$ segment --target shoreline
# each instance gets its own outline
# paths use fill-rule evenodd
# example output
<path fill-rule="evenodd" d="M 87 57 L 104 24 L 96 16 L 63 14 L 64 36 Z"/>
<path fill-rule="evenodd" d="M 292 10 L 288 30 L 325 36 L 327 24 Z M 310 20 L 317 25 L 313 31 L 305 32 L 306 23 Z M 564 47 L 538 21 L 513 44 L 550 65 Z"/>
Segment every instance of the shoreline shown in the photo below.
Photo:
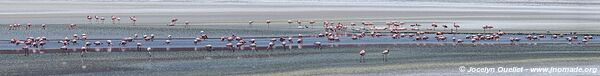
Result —
<path fill-rule="evenodd" d="M 450 42 L 444 43 L 390 43 L 386 44 L 380 43 L 374 44 L 332 44 L 334 45 L 328 44 L 322 44 L 320 49 L 313 45 L 302 45 L 302 49 L 306 50 L 307 49 L 317 50 L 326 49 L 330 49 L 350 47 L 357 47 L 380 46 L 400 46 L 407 47 L 405 46 L 416 47 L 435 47 L 442 46 L 446 47 L 450 46 L 457 47 L 483 47 L 496 46 L 503 47 L 501 46 L 516 47 L 574 47 L 600 47 L 600 45 L 594 45 L 596 44 L 600 44 L 600 42 L 588 43 L 588 45 L 574 45 L 565 43 L 545 42 L 539 42 L 538 41 L 536 45 L 532 45 L 528 43 L 523 42 L 516 45 L 512 45 L 511 43 L 467 43 L 457 44 Z M 257 46 L 256 50 L 251 50 L 251 47 L 245 46 L 242 50 L 237 48 L 233 46 L 234 50 L 224 47 L 214 47 L 210 50 L 207 49 L 202 46 L 184 48 L 186 47 L 160 48 L 152 48 L 151 52 L 166 52 L 187 51 L 230 51 L 234 52 L 239 51 L 261 51 L 284 50 L 301 50 L 297 46 L 291 45 L 292 46 L 285 47 L 281 46 L 277 46 L 273 49 L 269 49 L 265 46 Z M 99 48 L 89 47 L 87 52 L 148 52 L 145 47 L 140 48 L 124 47 L 107 48 L 103 47 Z M 45 49 L 35 48 L 29 50 L 34 51 L 42 51 L 45 53 L 65 53 L 65 51 L 60 49 Z M 24 54 L 22 49 L 7 50 L 6 49 L 0 50 L 0 54 Z M 65 50 L 72 53 L 79 53 L 82 49 L 74 48 L 76 49 L 70 48 Z M 561 45 L 559 46 L 552 46 L 554 45 Z"/>

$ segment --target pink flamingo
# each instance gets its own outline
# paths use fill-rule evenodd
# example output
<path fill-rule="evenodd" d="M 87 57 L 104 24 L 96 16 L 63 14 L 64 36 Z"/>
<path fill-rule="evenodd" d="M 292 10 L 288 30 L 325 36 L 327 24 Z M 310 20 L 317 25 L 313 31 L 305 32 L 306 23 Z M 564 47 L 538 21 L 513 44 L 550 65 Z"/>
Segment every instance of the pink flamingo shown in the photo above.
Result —
<path fill-rule="evenodd" d="M 178 19 L 173 17 L 171 20 L 171 23 L 167 26 L 175 26 L 175 25 L 178 20 Z"/>
<path fill-rule="evenodd" d="M 134 26 L 135 26 L 137 20 L 136 16 L 133 16 L 129 17 L 131 21 L 132 21 Z"/>
<path fill-rule="evenodd" d="M 486 29 L 490 29 L 495 28 L 493 26 L 489 25 L 485 25 L 481 28 L 483 28 L 484 33 L 486 33 Z"/>
<path fill-rule="evenodd" d="M 233 48 L 233 44 L 230 42 L 226 44 L 226 47 L 231 50 L 233 51 L 231 52 L 235 52 L 235 49 Z"/>
<path fill-rule="evenodd" d="M 92 21 L 92 17 L 88 15 L 86 18 L 87 18 L 88 22 L 90 22 L 91 25 Z"/>
<path fill-rule="evenodd" d="M 111 16 L 112 25 L 113 24 L 117 23 L 115 22 L 117 18 L 117 16 L 113 16 L 115 15 Z"/>
<path fill-rule="evenodd" d="M 238 42 L 236 45 L 237 48 L 241 50 L 244 50 L 244 45 L 243 47 L 244 43 L 245 42 Z"/>
<path fill-rule="evenodd" d="M 81 39 L 85 41 L 86 39 L 87 41 L 87 37 L 88 38 L 86 34 L 80 34 L 82 35 Z"/>
<path fill-rule="evenodd" d="M 431 27 L 432 25 L 434 32 L 436 27 L 437 29 L 438 25 L 435 23 L 431 23 L 433 24 L 431 25 Z"/>

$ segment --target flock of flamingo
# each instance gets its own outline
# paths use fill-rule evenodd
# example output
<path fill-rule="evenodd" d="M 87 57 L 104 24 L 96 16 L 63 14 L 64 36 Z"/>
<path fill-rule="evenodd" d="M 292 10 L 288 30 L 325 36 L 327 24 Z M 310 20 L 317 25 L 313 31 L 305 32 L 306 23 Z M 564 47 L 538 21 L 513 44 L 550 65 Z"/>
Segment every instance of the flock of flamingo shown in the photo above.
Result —
<path fill-rule="evenodd" d="M 298 49 L 302 49 L 304 37 L 324 38 L 332 42 L 339 42 L 341 36 L 346 36 L 351 38 L 351 40 L 357 40 L 368 36 L 377 37 L 388 36 L 394 39 L 407 38 L 417 42 L 422 41 L 427 41 L 429 38 L 428 33 L 419 29 L 422 25 L 417 23 L 413 24 L 409 24 L 410 28 L 402 27 L 408 23 L 396 21 L 385 22 L 386 28 L 375 27 L 375 23 L 367 21 L 362 22 L 363 27 L 354 28 L 358 26 L 356 23 L 349 23 L 349 26 L 341 22 L 335 22 L 323 21 L 323 26 L 324 32 L 313 35 L 309 35 L 305 36 L 301 34 L 294 36 L 289 36 L 273 37 L 268 44 L 264 44 L 267 50 L 271 50 L 277 47 L 275 44 L 279 44 L 284 49 L 293 49 L 291 44 L 296 43 Z M 154 34 L 144 35 L 139 38 L 137 33 L 132 35 L 133 36 L 123 38 L 116 42 L 116 44 L 111 40 L 89 42 L 92 40 L 88 40 L 88 35 L 84 34 L 75 34 L 71 37 L 66 36 L 63 40 L 56 42 L 62 46 L 59 49 L 68 54 L 69 49 L 78 49 L 82 58 L 84 57 L 91 45 L 100 46 L 108 46 L 119 45 L 124 47 L 134 45 L 138 51 L 145 49 L 150 57 L 152 56 L 150 52 L 153 48 L 149 47 L 144 47 L 141 42 L 146 41 L 154 41 L 156 37 Z M 509 40 L 511 45 L 518 45 L 517 42 L 521 41 L 521 38 L 525 38 L 531 42 L 539 40 L 547 37 L 544 35 L 550 35 L 552 39 L 564 38 L 570 44 L 585 44 L 594 38 L 592 35 L 584 35 L 582 41 L 576 41 L 578 38 L 577 34 L 574 32 L 569 34 L 530 34 L 523 37 L 517 37 L 513 36 L 504 39 Z M 463 38 L 459 38 L 454 35 L 450 38 L 455 45 L 461 44 L 468 39 L 473 45 L 486 45 L 478 42 L 485 40 L 492 41 L 500 41 L 506 33 L 500 30 L 494 33 L 486 33 L 486 31 L 495 27 L 488 25 L 482 26 L 484 33 L 469 35 Z M 225 48 L 235 52 L 237 50 L 244 50 L 248 48 L 251 50 L 257 50 L 258 45 L 256 39 L 251 39 L 247 40 L 240 36 L 233 35 L 229 36 L 220 37 L 220 41 L 226 42 Z M 48 43 L 48 39 L 45 37 L 28 37 L 22 40 L 15 38 L 10 39 L 10 43 L 20 46 L 26 57 L 30 52 L 37 53 L 29 50 L 33 48 L 43 48 Z M 433 33 L 433 38 L 439 42 L 449 39 L 443 34 L 456 34 L 460 27 L 457 23 L 452 23 L 452 27 L 449 32 L 436 31 L 436 28 L 441 27 L 445 29 L 449 29 L 449 26 L 444 24 L 440 26 L 436 23 L 432 23 L 430 28 L 425 29 Z M 85 16 L 89 23 L 105 24 L 105 17 L 97 16 Z M 207 33 L 200 31 L 200 35 L 189 42 L 197 45 L 209 38 Z M 308 25 L 303 25 L 301 20 L 287 20 L 287 24 L 297 23 L 299 28 L 309 28 Z M 16 30 L 23 29 L 20 24 L 9 24 L 9 30 Z M 166 35 L 167 39 L 163 41 L 165 45 L 172 44 L 171 40 L 173 39 L 173 35 Z M 364 57 L 367 52 L 364 48 L 358 52 L 361 58 L 360 62 L 364 62 Z M 167 25 L 168 26 L 176 26 L 178 19 L 173 17 Z M 112 24 L 120 23 L 120 17 L 116 16 L 111 16 Z M 208 51 L 214 51 L 213 45 L 207 44 L 202 47 Z M 383 55 L 384 61 L 387 61 L 386 56 L 389 54 L 390 50 L 386 49 L 381 54 Z M 137 20 L 136 16 L 130 16 L 131 24 L 135 26 Z M 322 48 L 322 42 L 317 41 L 312 44 L 316 48 Z M 77 29 L 77 24 L 69 24 L 67 29 Z M 33 25 L 32 23 L 27 23 L 24 30 L 31 29 Z M 74 46 L 76 45 L 82 45 L 82 48 L 66 48 L 69 46 Z M 274 21 L 268 20 L 264 21 L 268 27 Z M 313 25 L 317 22 L 314 20 L 308 20 L 309 25 Z M 46 29 L 47 25 L 45 24 L 41 24 L 41 29 Z M 256 22 L 253 21 L 248 21 L 249 26 Z M 184 21 L 186 26 L 190 24 L 190 21 Z M 408 30 L 414 31 L 416 32 L 402 32 Z M 385 35 L 384 31 L 389 31 L 389 34 Z M 362 31 L 358 33 L 348 31 Z M 39 53 L 43 53 L 43 51 L 37 51 Z M 536 43 L 532 43 L 532 45 L 536 45 Z M 421 45 L 418 42 L 417 45 Z M 489 43 L 492 45 L 495 43 Z"/>

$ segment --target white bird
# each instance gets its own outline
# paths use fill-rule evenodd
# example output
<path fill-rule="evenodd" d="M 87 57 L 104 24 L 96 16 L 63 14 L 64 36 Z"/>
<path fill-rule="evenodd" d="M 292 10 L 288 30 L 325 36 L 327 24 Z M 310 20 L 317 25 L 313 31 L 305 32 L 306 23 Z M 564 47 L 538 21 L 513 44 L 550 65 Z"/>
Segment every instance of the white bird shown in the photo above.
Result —
<path fill-rule="evenodd" d="M 387 49 L 385 49 L 382 53 L 384 61 L 385 63 L 387 61 L 386 57 L 389 53 L 389 50 Z"/>
<path fill-rule="evenodd" d="M 361 56 L 360 61 L 361 63 L 364 62 L 364 56 L 366 55 L 366 51 L 364 49 L 360 51 L 359 54 Z"/>
<path fill-rule="evenodd" d="M 172 42 L 169 40 L 165 40 L 165 44 L 168 45 Z"/>
<path fill-rule="evenodd" d="M 208 44 L 210 45 L 205 45 L 205 49 L 209 51 L 212 51 L 212 45 Z"/>
<path fill-rule="evenodd" d="M 319 49 L 321 49 L 321 42 L 316 42 L 314 43 L 315 47 L 317 47 Z"/>
<path fill-rule="evenodd" d="M 147 50 L 147 55 L 150 57 L 152 57 L 151 52 L 150 52 L 152 48 L 151 47 L 147 47 L 146 52 Z"/>
<path fill-rule="evenodd" d="M 80 56 L 83 57 L 84 57 L 84 53 L 85 53 L 89 52 L 87 51 L 87 47 L 83 46 L 85 47 L 81 47 L 81 52 Z"/>

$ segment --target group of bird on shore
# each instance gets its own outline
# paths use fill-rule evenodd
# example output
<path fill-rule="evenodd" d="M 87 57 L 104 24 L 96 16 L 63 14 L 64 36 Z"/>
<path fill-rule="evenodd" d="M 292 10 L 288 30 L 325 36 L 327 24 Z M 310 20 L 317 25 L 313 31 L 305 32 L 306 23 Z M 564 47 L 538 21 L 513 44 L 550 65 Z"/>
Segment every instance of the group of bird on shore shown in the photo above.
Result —
<path fill-rule="evenodd" d="M 486 30 L 489 30 L 495 27 L 488 25 L 483 25 L 483 33 L 471 35 L 467 35 L 463 38 L 458 38 L 455 35 L 460 27 L 457 23 L 452 23 L 453 28 L 448 32 L 434 30 L 441 25 L 434 23 L 431 24 L 431 28 L 427 28 L 426 30 L 431 32 L 425 32 L 419 29 L 422 24 L 409 24 L 410 28 L 405 28 L 406 22 L 392 21 L 383 23 L 388 26 L 383 28 L 376 27 L 374 22 L 364 21 L 360 24 L 364 26 L 359 26 L 353 22 L 349 23 L 349 26 L 341 22 L 337 22 L 322 21 L 324 32 L 312 35 L 307 35 L 299 34 L 296 36 L 288 36 L 272 37 L 266 45 L 265 50 L 271 50 L 277 48 L 276 44 L 280 44 L 283 49 L 293 49 L 291 44 L 296 43 L 298 49 L 302 49 L 303 43 L 304 43 L 303 38 L 310 37 L 327 39 L 330 43 L 339 42 L 341 36 L 347 36 L 351 38 L 351 40 L 358 40 L 367 36 L 378 37 L 389 36 L 393 39 L 408 38 L 416 42 L 423 41 L 427 41 L 430 37 L 426 35 L 432 32 L 435 39 L 439 42 L 444 42 L 449 38 L 444 34 L 455 34 L 450 38 L 453 44 L 457 45 L 462 44 L 465 40 L 462 39 L 470 40 L 473 45 L 484 45 L 484 43 L 478 43 L 483 40 L 494 41 L 500 41 L 501 37 L 508 33 L 498 30 L 498 32 L 492 33 L 486 33 Z M 57 43 L 63 45 L 59 48 L 66 53 L 71 49 L 79 49 L 83 58 L 85 53 L 87 53 L 91 45 L 100 46 L 113 46 L 114 44 L 112 40 L 90 42 L 87 34 L 75 34 L 71 37 L 66 37 L 63 39 L 58 41 Z M 593 39 L 593 35 L 584 35 L 580 42 L 574 40 L 578 39 L 576 32 L 568 34 L 530 34 L 523 37 L 507 37 L 511 45 L 517 45 L 521 38 L 525 38 L 530 41 L 531 44 L 536 45 L 535 41 L 539 40 L 547 37 L 544 35 L 551 35 L 550 38 L 554 39 L 563 38 L 571 44 L 586 44 Z M 258 48 L 257 39 L 249 39 L 247 42 L 242 36 L 233 35 L 229 36 L 224 36 L 219 38 L 221 42 L 226 42 L 225 48 L 235 52 L 237 50 L 245 50 L 246 48 L 250 48 L 250 50 L 259 50 Z M 28 37 L 22 40 L 15 38 L 10 39 L 10 43 L 17 45 L 17 46 L 22 45 L 22 50 L 25 50 L 25 55 L 29 55 L 30 47 L 39 48 L 43 48 L 48 43 L 48 39 L 42 36 L 40 37 Z M 121 38 L 117 45 L 125 47 L 133 43 L 137 50 L 143 50 L 142 42 L 147 41 L 154 41 L 157 35 L 153 34 L 145 35 L 138 39 L 138 34 L 131 35 L 133 36 Z M 189 41 L 195 45 L 199 45 L 204 40 L 209 39 L 208 34 L 203 31 L 200 31 L 198 36 L 191 41 Z M 105 19 L 104 17 L 98 16 L 85 16 L 89 23 L 96 23 L 103 24 Z M 306 25 L 302 25 L 302 20 L 287 20 L 287 24 L 297 23 L 299 28 L 310 28 Z M 167 35 L 163 45 L 168 45 L 172 44 L 173 35 Z M 9 30 L 18 30 L 21 26 L 21 24 L 9 24 Z M 116 16 L 111 16 L 112 24 L 120 23 L 120 17 Z M 179 19 L 172 17 L 168 26 L 174 26 Z M 213 45 L 209 44 L 202 46 L 208 51 L 214 51 Z M 319 40 L 313 43 L 315 48 L 322 48 L 322 44 Z M 133 26 L 137 20 L 136 16 L 129 16 Z M 359 51 L 361 58 L 361 62 L 366 53 L 365 49 Z M 145 47 L 145 51 L 147 51 L 149 56 L 151 56 L 152 47 Z M 314 25 L 318 21 L 314 20 L 306 20 L 310 25 Z M 77 29 L 76 24 L 69 24 L 68 29 Z M 25 30 L 30 29 L 33 24 L 27 22 Z M 68 48 L 68 46 L 73 46 L 75 45 L 82 45 L 82 48 Z M 389 54 L 389 50 L 386 49 L 381 53 L 385 55 Z M 272 21 L 267 19 L 265 22 L 268 27 Z M 440 26 L 446 30 L 449 26 L 445 24 Z M 41 24 L 43 30 L 47 28 L 46 24 Z M 191 21 L 185 21 L 184 25 L 189 25 Z M 248 25 L 252 25 L 255 21 L 248 21 Z M 407 33 L 403 31 L 416 31 L 413 33 Z M 80 40 L 83 44 L 78 44 Z M 43 51 L 38 51 L 38 53 L 43 53 Z M 353 33 L 357 31 L 361 33 Z M 495 43 L 490 43 L 488 44 L 492 45 Z M 389 34 L 384 32 L 389 31 Z"/>

